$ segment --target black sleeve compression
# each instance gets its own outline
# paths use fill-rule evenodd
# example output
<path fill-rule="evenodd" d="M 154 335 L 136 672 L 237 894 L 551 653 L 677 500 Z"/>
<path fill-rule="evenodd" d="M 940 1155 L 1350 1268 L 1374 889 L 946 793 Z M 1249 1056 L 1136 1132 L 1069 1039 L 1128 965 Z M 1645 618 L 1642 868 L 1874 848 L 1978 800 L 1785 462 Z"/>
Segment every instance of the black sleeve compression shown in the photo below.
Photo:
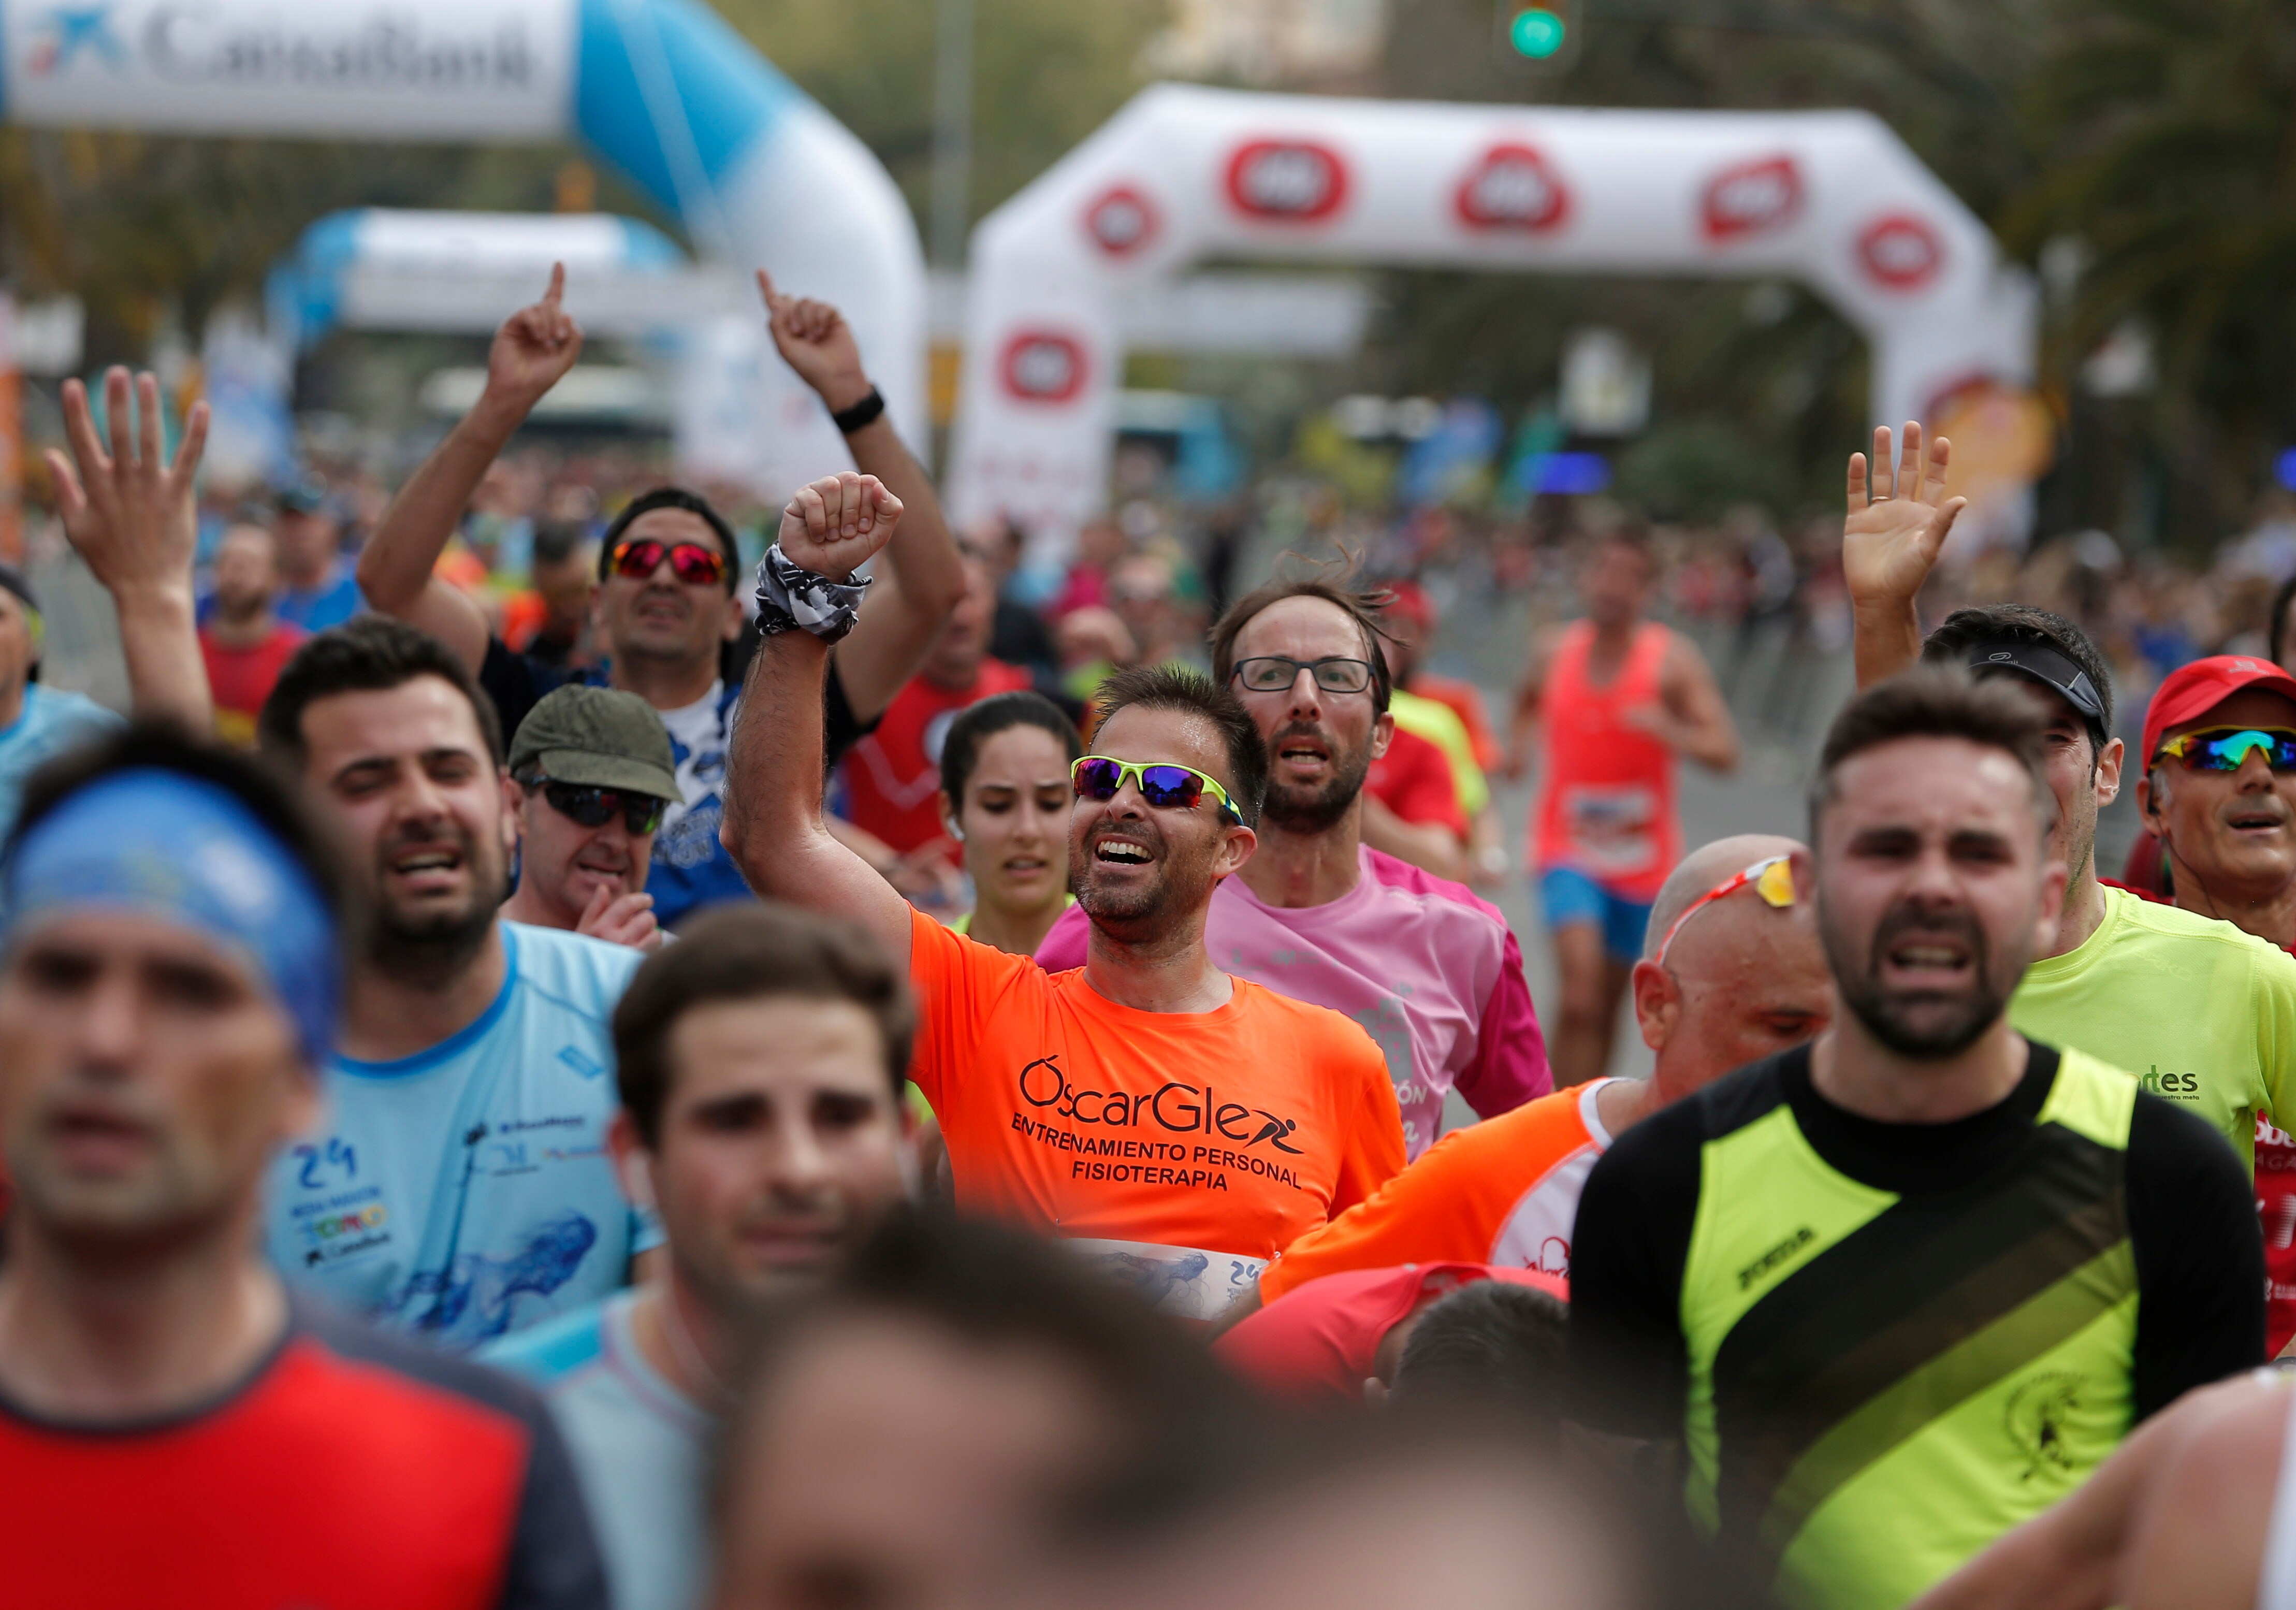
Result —
<path fill-rule="evenodd" d="M 2134 1378 L 2136 1416 L 2141 1419 L 2167 1406 L 2185 1391 L 2233 1375 L 2261 1362 L 2265 1331 L 2265 1265 L 2252 1186 L 2224 1138 L 2198 1117 L 2150 1094 L 2138 1094 L 2131 1129 L 2128 1161 L 2128 1210 L 2140 1291 Z"/>
<path fill-rule="evenodd" d="M 1645 1438 L 1673 1438 L 1681 1435 L 1688 1364 L 1680 1327 L 1680 1290 L 1700 1189 L 1702 1140 L 1695 1102 L 1685 1101 L 1636 1125 L 1596 1163 L 1582 1193 L 1571 1244 L 1569 1344 L 1573 1419 L 1604 1432 Z"/>
<path fill-rule="evenodd" d="M 825 680 L 824 696 L 824 771 L 833 769 L 847 751 L 862 737 L 875 730 L 882 715 L 865 723 L 857 719 L 832 654 Z"/>

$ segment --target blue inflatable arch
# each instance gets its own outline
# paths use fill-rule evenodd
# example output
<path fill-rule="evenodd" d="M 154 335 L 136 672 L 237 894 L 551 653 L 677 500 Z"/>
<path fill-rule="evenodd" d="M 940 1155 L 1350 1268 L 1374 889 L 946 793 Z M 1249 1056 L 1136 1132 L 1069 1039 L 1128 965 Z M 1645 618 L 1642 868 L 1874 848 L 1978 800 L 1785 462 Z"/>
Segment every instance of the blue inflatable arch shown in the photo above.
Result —
<path fill-rule="evenodd" d="M 701 258 L 743 269 L 765 267 L 785 289 L 834 300 L 848 314 L 898 426 L 913 444 L 925 440 L 925 275 L 916 230 L 902 196 L 873 154 L 699 0 L 12 0 L 0 9 L 0 118 L 27 126 L 124 127 L 184 134 L 514 143 L 574 137 L 677 219 Z M 834 428 L 775 363 L 758 431 L 775 437 L 774 457 L 792 462 L 845 463 Z"/>

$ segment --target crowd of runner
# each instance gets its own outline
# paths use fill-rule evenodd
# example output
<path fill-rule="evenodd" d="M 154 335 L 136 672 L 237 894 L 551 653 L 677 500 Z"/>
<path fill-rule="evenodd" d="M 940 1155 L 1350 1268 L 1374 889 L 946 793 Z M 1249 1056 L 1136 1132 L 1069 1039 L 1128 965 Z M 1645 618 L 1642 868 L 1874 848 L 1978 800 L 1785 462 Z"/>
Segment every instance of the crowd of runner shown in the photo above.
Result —
<path fill-rule="evenodd" d="M 2283 640 L 2163 668 L 2129 754 L 2106 650 L 2070 616 L 2022 600 L 1918 612 L 1961 501 L 1943 496 L 1950 448 L 1912 423 L 1851 458 L 1836 574 L 1860 688 L 1831 719 L 1798 832 L 1685 842 L 1675 790 L 1681 762 L 1728 771 L 1741 742 L 1706 656 L 1654 615 L 1667 578 L 1648 535 L 1621 523 L 1577 552 L 1578 615 L 1533 636 L 1506 711 L 1423 665 L 1437 610 L 1423 588 L 1300 564 L 1216 600 L 1175 556 L 1101 525 L 1042 611 L 1016 596 L 1017 532 L 953 532 L 832 308 L 760 286 L 775 346 L 843 431 L 854 462 L 799 490 L 756 559 L 709 497 L 660 486 L 529 532 L 530 603 L 457 573 L 506 444 L 582 349 L 557 278 L 496 337 L 482 397 L 339 560 L 325 497 L 301 487 L 201 542 L 200 409 L 169 457 L 150 376 L 65 389 L 69 449 L 49 462 L 65 535 L 118 609 L 132 714 L 44 686 L 37 589 L 0 565 L 0 1554 L 13 1603 L 102 1606 L 2296 1606 L 2296 1394 L 2262 1367 L 2296 1332 L 2296 686 Z M 1562 983 L 1543 1032 L 1507 920 L 1475 891 L 1521 845 Z M 2099 867 L 2096 817 L 2124 786 L 2139 800 L 2149 852 Z M 1536 775 L 1529 820 L 1497 821 L 1491 771 Z M 1605 1078 L 1627 1002 L 1654 1071 Z"/>

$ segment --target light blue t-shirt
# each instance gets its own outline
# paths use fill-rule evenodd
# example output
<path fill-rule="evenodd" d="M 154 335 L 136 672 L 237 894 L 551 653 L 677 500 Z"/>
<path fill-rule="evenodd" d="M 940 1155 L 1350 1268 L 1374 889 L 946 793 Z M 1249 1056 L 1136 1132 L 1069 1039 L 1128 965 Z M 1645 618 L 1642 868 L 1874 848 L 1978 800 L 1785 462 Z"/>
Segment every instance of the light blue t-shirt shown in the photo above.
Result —
<path fill-rule="evenodd" d="M 23 787 L 29 776 L 49 759 L 70 747 L 125 724 L 121 717 L 83 694 L 30 683 L 25 688 L 22 709 L 17 719 L 0 733 L 0 839 L 12 829 L 20 806 Z"/>
<path fill-rule="evenodd" d="M 314 634 L 343 624 L 365 611 L 365 604 L 350 563 L 339 559 L 330 570 L 327 579 L 311 590 L 283 586 L 274 601 L 274 612 L 280 619 Z"/>
<path fill-rule="evenodd" d="M 627 1292 L 489 1345 L 482 1359 L 528 1379 L 541 1392 L 570 1451 L 606 1565 L 612 1610 L 691 1610 L 700 1600 L 709 1548 L 702 1492 L 710 1417 L 648 1363 L 635 1342 L 630 1318 L 638 1294 Z"/>
<path fill-rule="evenodd" d="M 390 1327 L 458 1351 L 600 1299 L 626 1285 L 630 1259 L 661 1238 L 620 1195 L 605 1147 L 606 1130 L 618 1105 L 610 1032 L 611 1014 L 642 957 L 637 951 L 566 932 L 503 922 L 507 976 L 497 998 L 470 1026 L 422 1053 L 385 1064 L 332 1057 L 324 1074 L 325 1113 L 319 1127 L 283 1150 L 266 1182 L 266 1228 L 271 1254 L 289 1280 Z"/>

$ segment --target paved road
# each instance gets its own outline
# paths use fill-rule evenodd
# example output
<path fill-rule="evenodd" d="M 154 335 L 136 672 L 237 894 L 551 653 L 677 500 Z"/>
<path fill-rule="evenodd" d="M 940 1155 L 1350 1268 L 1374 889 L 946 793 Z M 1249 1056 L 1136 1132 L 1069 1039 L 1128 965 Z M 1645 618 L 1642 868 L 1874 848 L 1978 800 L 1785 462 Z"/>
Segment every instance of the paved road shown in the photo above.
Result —
<path fill-rule="evenodd" d="M 1686 767 L 1679 793 L 1687 844 L 1693 846 L 1741 832 L 1775 832 L 1804 837 L 1804 763 L 1792 752 L 1769 743 L 1755 747 L 1736 776 L 1719 777 Z M 1551 1021 L 1558 994 L 1552 953 L 1529 880 L 1518 867 L 1502 889 L 1489 895 L 1507 917 L 1519 938 L 1535 1003 L 1543 1022 Z M 1652 1056 L 1641 1041 L 1629 1010 L 1623 1008 L 1611 1072 L 1640 1076 L 1649 1072 Z M 1521 858 L 1522 832 L 1532 793 L 1529 784 L 1498 784 L 1501 812 L 1510 826 L 1510 854 Z M 1455 1098 L 1446 1128 L 1472 1121 L 1472 1113 Z"/>

